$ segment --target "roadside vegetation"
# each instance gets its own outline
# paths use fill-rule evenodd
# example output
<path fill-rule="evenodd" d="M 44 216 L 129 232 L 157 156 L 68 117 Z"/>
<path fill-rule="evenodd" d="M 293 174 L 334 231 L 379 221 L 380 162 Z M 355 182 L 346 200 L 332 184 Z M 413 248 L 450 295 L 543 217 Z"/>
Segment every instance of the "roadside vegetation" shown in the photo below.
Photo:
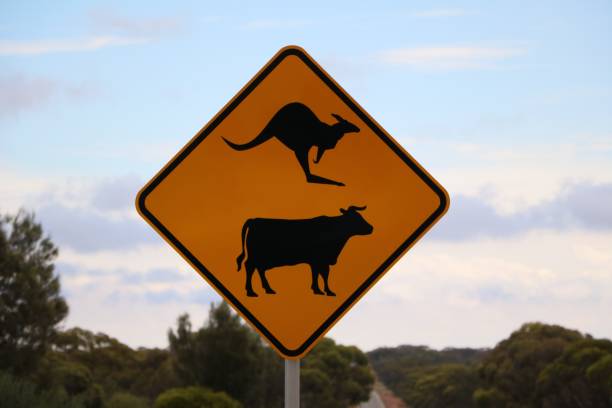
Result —
<path fill-rule="evenodd" d="M 564 408 L 586 407 L 591 408 L 612 408 L 612 341 L 605 339 L 595 339 L 588 335 L 559 326 L 539 323 L 527 323 L 491 349 L 447 349 L 436 351 L 424 346 L 402 346 L 394 348 L 379 348 L 368 353 L 368 357 L 379 379 L 412 408 L 463 407 L 495 408 L 500 407 L 517 408 L 521 407 Z"/>
<path fill-rule="evenodd" d="M 21 212 L 13 216 L 0 216 L 0 408 L 41 408 L 45 407 L 92 408 L 198 408 L 283 407 L 284 361 L 223 302 L 211 305 L 208 319 L 196 329 L 187 314 L 178 317 L 176 327 L 168 329 L 168 346 L 162 349 L 132 348 L 105 333 L 95 333 L 80 327 L 61 329 L 60 324 L 68 314 L 68 305 L 61 294 L 60 281 L 53 265 L 59 250 L 46 235 L 32 213 Z M 366 355 L 356 347 L 340 345 L 329 339 L 323 339 L 302 362 L 302 407 L 344 408 L 368 399 L 374 380 Z"/>
<path fill-rule="evenodd" d="M 168 330 L 168 347 L 132 349 L 111 336 L 77 327 L 61 329 L 70 308 L 61 294 L 60 280 L 53 263 L 59 252 L 32 214 L 23 211 L 13 216 L 0 216 L 0 408 L 271 408 L 283 406 L 283 360 L 224 303 L 211 304 L 207 321 L 195 328 L 188 314 L 178 316 L 176 326 Z M 365 354 L 356 347 L 340 345 L 329 339 L 323 339 L 301 363 L 301 407 L 306 408 L 348 408 L 367 400 L 374 384 L 373 368 L 378 379 L 412 408 L 465 407 L 612 408 L 612 342 L 555 325 L 528 322 L 492 349 L 447 349 L 436 351 L 424 346 L 405 346 L 377 349 Z"/>

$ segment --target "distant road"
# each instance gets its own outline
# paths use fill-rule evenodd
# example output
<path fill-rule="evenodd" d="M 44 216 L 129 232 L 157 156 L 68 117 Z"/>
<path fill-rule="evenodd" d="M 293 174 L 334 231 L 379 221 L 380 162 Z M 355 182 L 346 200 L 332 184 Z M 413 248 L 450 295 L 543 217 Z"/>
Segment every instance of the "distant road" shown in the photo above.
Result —
<path fill-rule="evenodd" d="M 370 395 L 370 399 L 366 402 L 362 403 L 357 407 L 359 408 L 385 408 L 385 406 L 382 401 L 379 395 L 376 391 L 372 391 Z"/>

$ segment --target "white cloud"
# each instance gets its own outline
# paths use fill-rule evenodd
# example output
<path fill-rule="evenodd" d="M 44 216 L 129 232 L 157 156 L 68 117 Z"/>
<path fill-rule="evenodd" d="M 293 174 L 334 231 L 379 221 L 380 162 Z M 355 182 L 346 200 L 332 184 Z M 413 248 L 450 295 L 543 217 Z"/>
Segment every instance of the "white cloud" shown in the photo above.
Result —
<path fill-rule="evenodd" d="M 191 313 L 193 323 L 199 325 L 204 321 L 210 302 L 221 299 L 188 264 L 165 243 L 155 245 L 143 245 L 133 249 L 99 251 L 92 253 L 82 253 L 69 249 L 61 249 L 56 268 L 61 277 L 62 290 L 70 306 L 70 312 L 65 326 L 80 326 L 95 331 L 101 331 L 118 338 L 132 347 L 167 347 L 166 330 L 175 325 L 176 317 L 185 312 Z"/>
<path fill-rule="evenodd" d="M 143 274 L 150 270 L 159 269 L 168 269 L 188 273 L 192 270 L 188 265 L 169 245 L 164 242 L 160 242 L 156 244 L 139 245 L 133 248 L 118 250 L 101 250 L 87 253 L 78 251 L 70 248 L 61 248 L 58 261 L 85 270 L 105 270 L 110 271 L 119 270 L 123 270 L 133 274 Z"/>
<path fill-rule="evenodd" d="M 473 46 L 440 46 L 438 47 L 421 47 L 397 49 L 385 51 L 379 54 L 379 58 L 382 62 L 390 64 L 408 66 L 421 69 L 449 70 L 460 69 L 477 69 L 494 67 L 498 62 L 522 55 L 526 52 L 524 49 L 518 48 L 483 47 Z"/>
<path fill-rule="evenodd" d="M 90 13 L 90 17 L 95 27 L 104 30 L 111 30 L 127 34 L 131 36 L 145 36 L 158 35 L 178 31 L 182 26 L 182 20 L 176 17 L 144 18 L 130 18 L 120 15 L 108 9 L 102 10 L 95 10 Z"/>
<path fill-rule="evenodd" d="M 144 18 L 140 17 L 136 18 L 131 18 L 120 15 L 109 9 L 100 9 L 92 11 L 89 15 L 94 27 L 105 32 L 115 32 L 138 37 L 144 36 L 148 37 L 161 35 L 175 33 L 181 30 L 183 26 L 183 20 L 178 17 L 174 17 Z"/>
<path fill-rule="evenodd" d="M 37 197 L 53 188 L 54 185 L 58 184 L 59 180 L 48 176 L 43 177 L 27 175 L 8 167 L 0 166 L 0 195 L 2 199 L 0 203 L 0 213 L 15 213 L 24 206 L 28 209 L 29 204 L 36 200 Z"/>
<path fill-rule="evenodd" d="M 187 301 L 176 300 L 160 303 L 151 302 L 141 296 L 127 294 L 123 296 L 109 297 L 108 293 L 94 288 L 87 290 L 81 290 L 68 297 L 70 312 L 64 326 L 68 327 L 79 326 L 95 332 L 104 332 L 133 347 L 168 347 L 167 328 L 175 328 L 177 316 L 187 311 L 190 315 L 194 326 L 199 327 L 206 319 L 209 307 L 209 301 Z"/>
<path fill-rule="evenodd" d="M 477 198 L 491 205 L 503 215 L 513 214 L 554 199 L 570 185 L 586 183 L 601 184 L 612 182 L 612 163 L 608 152 L 602 148 L 594 149 L 593 143 L 600 145 L 606 143 L 606 138 L 584 139 L 575 140 L 568 138 L 557 143 L 547 143 L 535 142 L 523 145 L 517 150 L 515 141 L 505 144 L 498 142 L 473 144 L 440 142 L 435 138 L 411 138 L 404 143 L 408 150 L 424 164 L 452 195 L 462 195 Z M 440 156 L 446 159 L 435 168 L 427 163 L 440 162 Z"/>
<path fill-rule="evenodd" d="M 612 309 L 612 257 L 609 253 L 612 233 L 534 231 L 525 235 L 508 239 L 485 239 L 458 243 L 433 241 L 426 238 L 398 263 L 329 334 L 339 341 L 368 349 L 384 345 L 411 344 L 427 344 L 435 347 L 454 346 L 491 346 L 527 321 L 541 321 L 560 324 L 601 336 L 612 337 L 612 324 L 602 311 Z M 178 254 L 164 243 L 144 245 L 129 250 L 101 251 L 87 254 L 68 249 L 61 251 L 58 268 L 72 310 L 68 323 L 106 332 L 132 345 L 162 346 L 166 344 L 165 331 L 180 313 L 187 311 L 202 319 L 209 301 L 220 299 Z"/>
<path fill-rule="evenodd" d="M 0 118 L 5 117 L 10 117 L 23 112 L 33 110 L 50 103 L 58 96 L 63 96 L 70 100 L 76 100 L 80 101 L 90 98 L 99 94 L 99 90 L 92 82 L 86 82 L 79 84 L 71 84 L 43 77 L 38 77 L 28 76 L 21 74 L 14 74 L 0 77 Z"/>
<path fill-rule="evenodd" d="M 449 346 L 493 346 L 525 322 L 536 321 L 559 324 L 593 334 L 598 337 L 612 338 L 612 323 L 607 312 L 612 309 L 612 257 L 607 255 L 612 244 L 612 233 L 574 232 L 555 233 L 542 231 L 535 231 L 527 235 L 510 239 L 483 240 L 460 243 L 440 243 L 425 239 L 399 262 L 330 333 L 338 341 L 357 345 L 367 350 L 384 345 L 425 344 L 439 348 Z"/>
<path fill-rule="evenodd" d="M 500 237 L 521 234 L 537 229 L 544 229 L 557 231 L 574 229 L 593 230 L 612 230 L 612 183 L 602 184 L 583 183 L 569 185 L 557 196 L 552 199 L 511 214 L 500 214 L 491 204 L 487 204 L 481 197 L 471 197 L 459 194 L 451 194 L 451 209 L 431 235 L 433 238 L 459 241 L 481 237 Z"/>
<path fill-rule="evenodd" d="M 0 56 L 31 55 L 37 55 L 53 53 L 84 52 L 96 50 L 109 47 L 124 46 L 140 44 L 149 42 L 151 38 L 143 37 L 127 37 L 106 35 L 81 38 L 56 40 L 33 40 L 27 41 L 5 40 L 0 40 Z"/>
<path fill-rule="evenodd" d="M 101 31 L 105 33 L 86 37 L 62 39 L 19 40 L 0 40 L 0 56 L 31 55 L 37 55 L 55 53 L 86 52 L 112 47 L 128 46 L 149 43 L 163 34 L 175 32 L 182 28 L 182 20 L 175 17 L 145 18 L 130 18 L 119 15 L 111 10 L 106 9 L 92 11 L 89 16 L 95 31 Z"/>
<path fill-rule="evenodd" d="M 22 75 L 15 75 L 0 78 L 0 117 L 7 116 L 26 110 L 32 109 L 44 104 L 57 92 L 58 85 L 56 82 L 46 78 L 28 78 Z"/>

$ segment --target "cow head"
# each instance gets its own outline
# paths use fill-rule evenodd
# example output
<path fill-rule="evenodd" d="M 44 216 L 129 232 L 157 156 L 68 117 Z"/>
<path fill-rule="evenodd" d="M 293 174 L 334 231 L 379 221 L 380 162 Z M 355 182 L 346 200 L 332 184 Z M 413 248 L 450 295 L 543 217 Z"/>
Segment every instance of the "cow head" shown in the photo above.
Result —
<path fill-rule="evenodd" d="M 359 212 L 365 210 L 367 206 L 359 207 L 355 206 L 351 206 L 346 209 L 340 209 L 342 216 L 346 221 L 346 224 L 349 228 L 350 233 L 356 235 L 367 235 L 372 234 L 373 228 L 362 216 Z"/>

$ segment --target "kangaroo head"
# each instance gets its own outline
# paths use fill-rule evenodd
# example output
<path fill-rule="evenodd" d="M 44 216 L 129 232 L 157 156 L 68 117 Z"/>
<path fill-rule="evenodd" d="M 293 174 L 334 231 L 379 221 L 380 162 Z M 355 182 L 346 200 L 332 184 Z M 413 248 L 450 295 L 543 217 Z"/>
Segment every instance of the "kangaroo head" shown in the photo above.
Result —
<path fill-rule="evenodd" d="M 343 118 L 339 115 L 332 112 L 332 116 L 338 121 L 333 125 L 332 126 L 339 131 L 341 136 L 342 135 L 348 133 L 356 133 L 360 131 L 360 130 L 357 126 Z"/>

